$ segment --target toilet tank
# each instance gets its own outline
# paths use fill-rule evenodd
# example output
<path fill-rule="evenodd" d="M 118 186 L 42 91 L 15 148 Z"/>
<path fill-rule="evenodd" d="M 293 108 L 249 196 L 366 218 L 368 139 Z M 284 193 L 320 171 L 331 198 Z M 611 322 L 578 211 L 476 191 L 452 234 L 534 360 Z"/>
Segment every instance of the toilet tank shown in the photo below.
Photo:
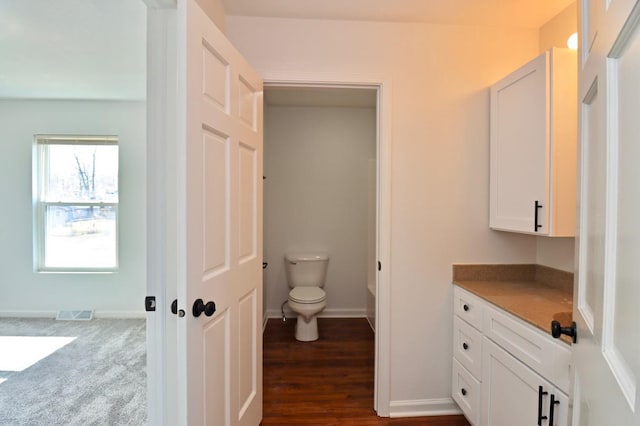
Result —
<path fill-rule="evenodd" d="M 285 257 L 285 266 L 287 282 L 290 287 L 309 286 L 324 287 L 329 257 L 323 254 L 287 254 Z"/>

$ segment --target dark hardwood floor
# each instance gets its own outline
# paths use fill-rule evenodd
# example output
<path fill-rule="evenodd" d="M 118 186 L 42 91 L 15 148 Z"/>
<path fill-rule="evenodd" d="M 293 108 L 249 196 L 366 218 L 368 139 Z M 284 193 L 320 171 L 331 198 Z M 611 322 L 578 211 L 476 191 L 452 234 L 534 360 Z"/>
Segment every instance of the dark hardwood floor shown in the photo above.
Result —
<path fill-rule="evenodd" d="M 419 417 L 390 419 L 377 417 L 373 408 L 374 370 L 374 335 L 365 319 L 319 319 L 320 340 L 313 342 L 297 342 L 294 337 L 295 319 L 289 319 L 284 323 L 278 319 L 270 319 L 267 324 L 264 336 L 264 404 L 262 426 L 322 425 L 353 426 L 391 425 L 398 426 L 470 426 L 463 416 Z"/>

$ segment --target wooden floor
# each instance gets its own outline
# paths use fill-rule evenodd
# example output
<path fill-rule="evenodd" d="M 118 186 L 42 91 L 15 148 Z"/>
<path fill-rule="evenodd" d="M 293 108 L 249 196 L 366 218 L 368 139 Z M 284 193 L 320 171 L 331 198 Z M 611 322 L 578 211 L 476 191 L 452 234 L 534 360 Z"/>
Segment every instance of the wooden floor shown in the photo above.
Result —
<path fill-rule="evenodd" d="M 357 426 L 389 425 L 402 426 L 470 426 L 463 416 L 421 417 L 394 419 L 377 417 L 373 408 L 374 370 L 374 336 L 366 319 L 319 319 L 320 340 L 313 342 L 297 342 L 294 337 L 295 319 L 289 319 L 284 323 L 278 319 L 270 319 L 264 335 L 264 402 L 262 426 L 324 425 Z"/>

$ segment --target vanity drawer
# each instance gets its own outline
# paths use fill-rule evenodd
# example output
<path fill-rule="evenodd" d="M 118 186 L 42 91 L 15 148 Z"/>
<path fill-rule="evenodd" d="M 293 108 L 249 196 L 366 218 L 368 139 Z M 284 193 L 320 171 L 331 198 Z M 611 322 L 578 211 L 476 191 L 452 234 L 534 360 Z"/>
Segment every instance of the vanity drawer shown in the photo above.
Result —
<path fill-rule="evenodd" d="M 452 396 L 463 412 L 468 421 L 473 425 L 479 425 L 481 394 L 480 395 L 481 386 L 480 382 L 475 378 L 455 359 L 453 359 L 452 392 Z"/>
<path fill-rule="evenodd" d="M 480 378 L 482 373 L 482 334 L 457 316 L 454 316 L 454 326 L 453 353 L 455 358 L 476 378 Z"/>
<path fill-rule="evenodd" d="M 484 302 L 480 298 L 454 285 L 454 314 L 463 319 L 477 329 L 481 330 L 482 326 L 483 308 Z"/>
<path fill-rule="evenodd" d="M 521 320 L 505 312 L 489 306 L 485 306 L 484 313 L 483 333 L 492 340 L 539 374 L 554 384 L 564 392 L 568 394 L 570 378 L 569 367 L 571 355 L 570 347 L 566 344 L 553 339 L 550 334 L 532 326 Z"/>

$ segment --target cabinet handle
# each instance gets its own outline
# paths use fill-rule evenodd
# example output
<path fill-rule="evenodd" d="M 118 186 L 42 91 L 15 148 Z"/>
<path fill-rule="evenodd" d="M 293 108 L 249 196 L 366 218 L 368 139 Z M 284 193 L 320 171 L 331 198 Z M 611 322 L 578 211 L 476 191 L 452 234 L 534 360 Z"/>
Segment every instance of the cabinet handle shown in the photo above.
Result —
<path fill-rule="evenodd" d="M 468 350 L 469 347 L 467 343 L 465 341 L 462 346 L 464 350 Z"/>
<path fill-rule="evenodd" d="M 461 390 L 461 394 L 464 396 L 466 396 L 467 392 L 466 389 L 462 388 Z"/>
<path fill-rule="evenodd" d="M 554 426 L 554 413 L 555 405 L 559 405 L 560 401 L 555 399 L 555 395 L 551 394 L 550 400 L 549 419 L 549 426 Z"/>
<path fill-rule="evenodd" d="M 466 304 L 463 305 L 463 310 L 465 311 L 469 311 L 470 307 L 469 309 L 469 306 Z"/>
<path fill-rule="evenodd" d="M 535 201 L 534 218 L 534 232 L 538 232 L 538 229 L 542 227 L 542 225 L 538 224 L 539 219 L 538 221 L 539 209 L 540 209 L 544 206 L 540 204 L 538 200 Z"/>
<path fill-rule="evenodd" d="M 538 416 L 537 425 L 540 426 L 542 425 L 542 420 L 546 420 L 548 416 L 543 416 L 542 413 L 542 409 L 543 403 L 542 399 L 544 395 L 548 395 L 548 392 L 544 391 L 542 386 L 539 386 L 538 391 Z"/>

